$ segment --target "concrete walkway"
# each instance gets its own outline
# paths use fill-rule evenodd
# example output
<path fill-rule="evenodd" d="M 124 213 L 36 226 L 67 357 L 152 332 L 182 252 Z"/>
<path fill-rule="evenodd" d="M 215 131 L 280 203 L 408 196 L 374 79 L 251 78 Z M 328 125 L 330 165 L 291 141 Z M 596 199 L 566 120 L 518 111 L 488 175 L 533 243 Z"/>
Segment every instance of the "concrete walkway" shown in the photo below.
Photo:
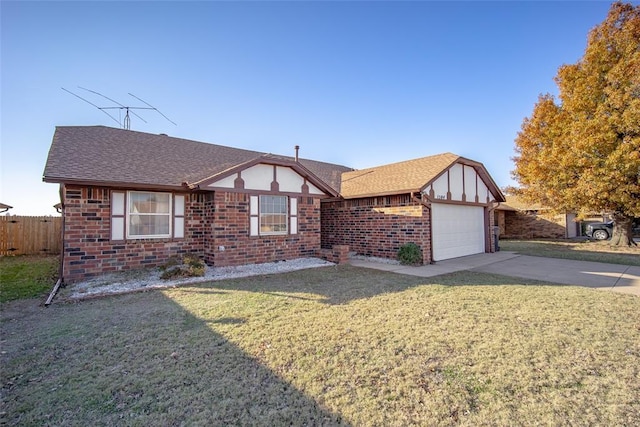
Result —
<path fill-rule="evenodd" d="M 414 267 L 378 262 L 370 260 L 350 259 L 351 265 L 423 277 L 430 277 L 453 272 L 468 270 L 538 280 L 553 283 L 583 286 L 598 289 L 630 294 L 640 296 L 640 267 L 593 262 L 548 258 L 520 255 L 516 253 L 503 251 L 492 254 L 485 253 L 447 260 L 424 266 Z"/>

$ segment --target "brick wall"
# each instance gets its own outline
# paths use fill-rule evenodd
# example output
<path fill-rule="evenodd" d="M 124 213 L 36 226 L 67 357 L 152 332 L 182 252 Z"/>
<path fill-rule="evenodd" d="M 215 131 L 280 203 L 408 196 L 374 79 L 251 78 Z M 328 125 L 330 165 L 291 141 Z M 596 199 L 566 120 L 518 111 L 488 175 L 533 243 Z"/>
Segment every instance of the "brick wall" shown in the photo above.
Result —
<path fill-rule="evenodd" d="M 502 211 L 504 214 L 504 230 L 500 229 L 502 233 L 501 238 L 527 239 L 536 238 L 566 238 L 566 215 L 540 214 L 527 213 L 519 211 L 515 212 L 511 211 Z"/>
<path fill-rule="evenodd" d="M 67 185 L 64 189 L 64 238 L 63 277 L 69 283 L 101 274 L 143 267 L 160 266 L 170 257 L 187 253 L 193 253 L 203 258 L 209 265 L 227 266 L 278 261 L 303 257 L 317 256 L 320 250 L 320 198 L 298 197 L 298 233 L 294 235 L 272 236 L 249 236 L 249 194 L 225 192 L 185 194 L 185 239 L 131 239 L 123 241 L 111 241 L 111 189 L 99 187 L 86 187 Z"/>
<path fill-rule="evenodd" d="M 379 197 L 327 202 L 322 202 L 322 248 L 330 248 L 336 245 L 347 245 L 351 251 L 361 255 L 385 258 L 396 259 L 398 250 L 402 245 L 412 242 L 421 247 L 424 263 L 430 263 L 430 242 L 429 213 L 426 207 L 412 200 L 410 195 Z"/>
<path fill-rule="evenodd" d="M 506 212 L 502 210 L 495 210 L 494 213 L 495 222 L 493 224 L 499 227 L 500 236 L 504 236 L 506 231 L 505 216 Z"/>
<path fill-rule="evenodd" d="M 334 245 L 331 249 L 327 248 L 322 248 L 319 253 L 318 256 L 323 259 L 337 264 L 345 264 L 349 262 L 349 247 L 345 245 Z"/>
<path fill-rule="evenodd" d="M 160 265 L 172 256 L 187 253 L 194 253 L 201 256 L 203 251 L 202 195 L 187 194 L 185 198 L 185 239 L 152 239 L 117 241 L 111 241 L 110 216 L 111 212 L 110 189 L 99 187 L 85 187 L 66 185 L 63 190 L 64 208 L 63 276 L 66 283 L 106 273 L 140 267 Z"/>
<path fill-rule="evenodd" d="M 211 227 L 211 237 L 208 241 L 205 260 L 209 265 L 222 266 L 230 266 L 246 264 L 271 262 L 304 257 L 312 257 L 317 256 L 320 246 L 320 198 L 298 197 L 298 234 L 258 236 L 250 236 L 249 223 L 249 194 L 225 192 L 216 192 L 209 204 L 210 216 L 207 220 L 207 225 Z"/>

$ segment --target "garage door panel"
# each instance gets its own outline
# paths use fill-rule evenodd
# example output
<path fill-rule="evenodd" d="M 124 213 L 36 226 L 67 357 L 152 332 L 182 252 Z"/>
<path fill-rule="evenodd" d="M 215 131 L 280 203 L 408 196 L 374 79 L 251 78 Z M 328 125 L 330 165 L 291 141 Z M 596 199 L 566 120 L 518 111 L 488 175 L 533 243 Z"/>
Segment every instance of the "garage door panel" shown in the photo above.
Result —
<path fill-rule="evenodd" d="M 433 257 L 436 261 L 485 252 L 484 234 L 484 208 L 480 206 L 455 205 L 438 203 L 432 203 L 432 217 Z"/>

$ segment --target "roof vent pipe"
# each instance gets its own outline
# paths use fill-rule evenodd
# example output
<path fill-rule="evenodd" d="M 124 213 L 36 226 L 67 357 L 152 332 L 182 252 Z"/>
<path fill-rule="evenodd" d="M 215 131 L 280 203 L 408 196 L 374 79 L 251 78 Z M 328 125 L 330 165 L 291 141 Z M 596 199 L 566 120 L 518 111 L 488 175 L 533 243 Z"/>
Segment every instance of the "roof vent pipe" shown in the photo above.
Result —
<path fill-rule="evenodd" d="M 294 147 L 295 151 L 295 162 L 298 162 L 299 160 L 299 148 L 301 148 L 297 145 Z"/>

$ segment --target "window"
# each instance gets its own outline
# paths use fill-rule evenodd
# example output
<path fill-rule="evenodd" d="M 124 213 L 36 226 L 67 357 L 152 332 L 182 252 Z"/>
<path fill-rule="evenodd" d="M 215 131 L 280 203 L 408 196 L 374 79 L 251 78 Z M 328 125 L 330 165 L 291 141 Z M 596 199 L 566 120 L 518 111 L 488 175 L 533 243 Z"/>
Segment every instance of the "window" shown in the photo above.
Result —
<path fill-rule="evenodd" d="M 298 230 L 297 213 L 297 199 L 285 196 L 273 195 L 250 196 L 250 236 L 267 235 L 290 234 L 297 234 Z"/>
<path fill-rule="evenodd" d="M 130 191 L 128 194 L 127 227 L 127 237 L 171 237 L 171 194 L 167 193 L 141 192 Z"/>
<path fill-rule="evenodd" d="M 159 192 L 133 191 L 126 192 L 122 191 L 112 191 L 111 196 L 111 240 L 158 238 L 172 238 L 181 239 L 185 237 L 185 195 Z"/>
<path fill-rule="evenodd" d="M 260 234 L 286 234 L 288 230 L 287 205 L 287 196 L 269 196 L 260 196 L 259 216 L 260 220 Z"/>

